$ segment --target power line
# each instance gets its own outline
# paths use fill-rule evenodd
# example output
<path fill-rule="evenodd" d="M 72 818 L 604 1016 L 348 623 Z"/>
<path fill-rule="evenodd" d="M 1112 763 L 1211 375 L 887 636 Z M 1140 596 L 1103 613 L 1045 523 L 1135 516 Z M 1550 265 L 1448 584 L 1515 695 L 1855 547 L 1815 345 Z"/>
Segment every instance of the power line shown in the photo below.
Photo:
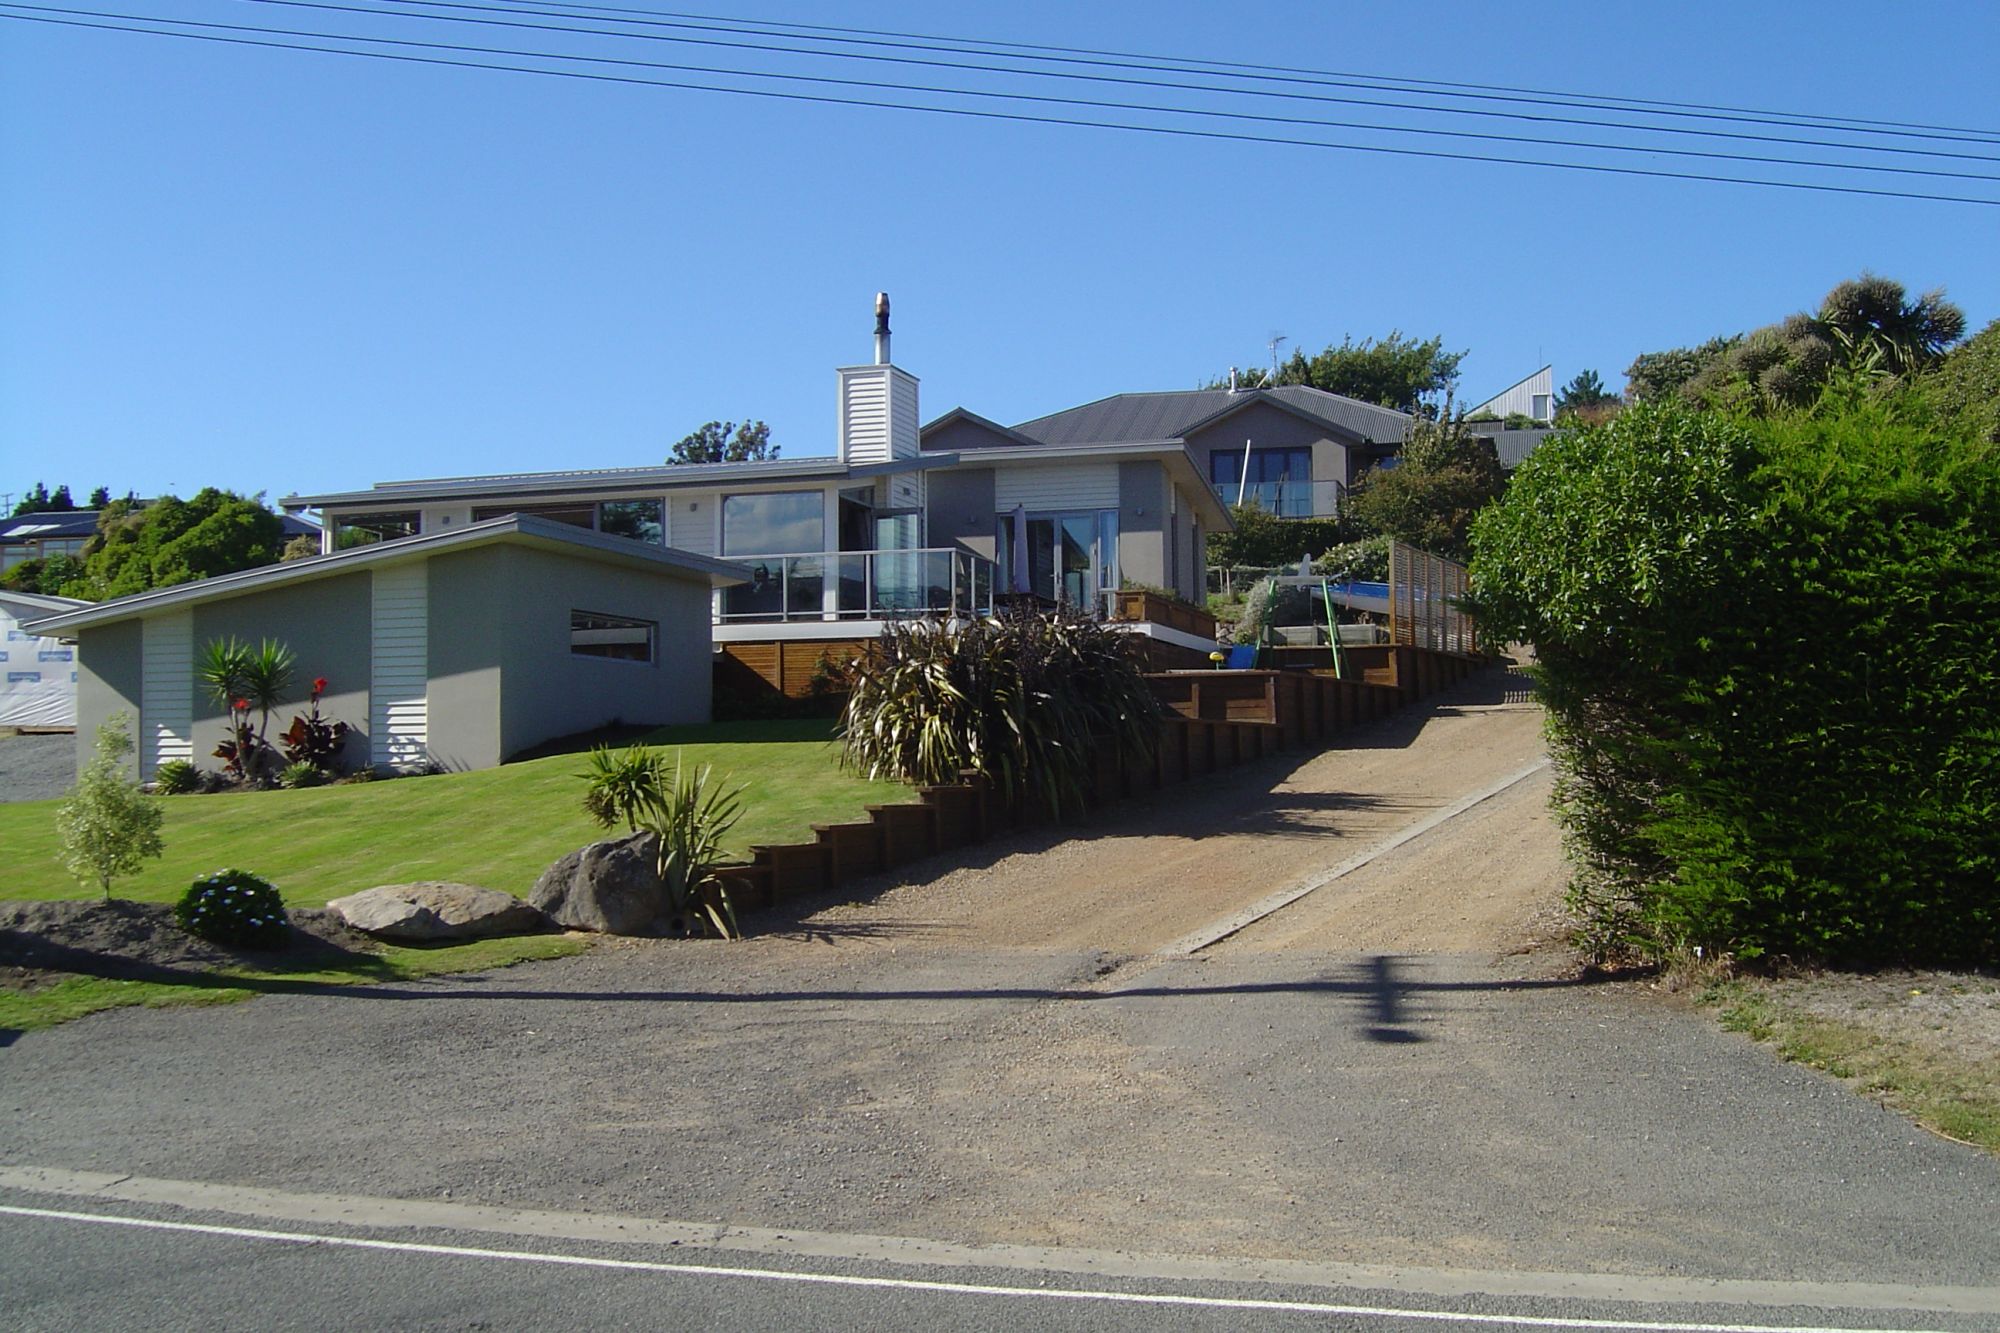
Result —
<path fill-rule="evenodd" d="M 248 47 L 311 52 L 409 64 L 486 70 L 623 85 L 718 93 L 800 103 L 902 111 L 991 121 L 1102 129 L 1155 136 L 1327 150 L 1404 157 L 1499 164 L 1645 178 L 1744 185 L 1809 192 L 2000 207 L 2000 199 L 1950 195 L 1833 184 L 1779 180 L 1374 145 L 1191 128 L 1148 125 L 950 106 L 939 106 L 640 77 L 303 44 L 289 42 L 52 17 L 40 14 L 0 12 L 0 19 Z M 327 35 L 323 41 L 386 40 Z M 478 50 L 442 44 L 427 44 L 438 50 Z M 171 20 L 143 19 L 138 22 L 175 22 Z"/>
<path fill-rule="evenodd" d="M 1802 113 L 1754 112 L 1736 115 L 1738 108 L 1697 109 L 1694 103 L 1677 110 L 1656 109 L 1677 104 L 1573 94 L 1528 95 L 1539 90 L 1476 92 L 1431 91 L 1406 84 L 1474 88 L 1482 85 L 1446 84 L 1441 81 L 1399 80 L 1326 71 L 1258 72 L 1233 73 L 1229 70 L 1282 71 L 1288 67 L 1247 65 L 1234 62 L 1201 62 L 1179 57 L 1153 57 L 1028 44 L 888 33 L 890 37 L 909 36 L 938 45 L 920 45 L 915 42 L 812 36 L 804 32 L 765 32 L 758 29 L 871 32 L 876 30 L 836 28 L 830 25 L 789 24 L 569 3 L 564 0 L 504 0 L 506 7 L 449 0 L 381 0 L 385 3 L 547 17 L 584 18 L 577 10 L 607 13 L 675 15 L 656 19 L 629 18 L 604 20 L 632 25 L 760 36 L 783 36 L 807 41 L 1036 60 L 1052 63 L 1184 73 L 1198 72 L 1247 81 L 1400 91 L 1426 96 L 1553 106 L 1701 120 L 1716 120 L 1923 139 L 2000 144 L 2000 130 L 1972 130 L 1953 127 L 1912 125 L 1883 121 L 1851 121 L 1852 129 L 1829 123 L 1846 119 Z M 992 50 L 974 50 L 971 46 L 1000 46 L 1049 51 L 1074 51 L 1069 55 L 1011 57 Z M 1627 128 L 1663 133 L 1678 132 L 1665 126 L 1623 125 Z M 1162 60 L 1193 67 L 1172 69 L 1142 62 Z M 1479 114 L 1467 108 L 1429 107 L 1432 111 Z M 446 19 L 450 16 L 411 13 L 412 17 Z M 253 3 L 287 3 L 283 0 L 248 0 Z M 1249 89 L 1211 89 L 1252 94 Z M 1048 73 L 1016 69 L 1017 73 Z M 1102 55 L 1119 59 L 1087 58 Z"/>
<path fill-rule="evenodd" d="M 1996 155 L 1676 126 L 1654 126 L 1623 121 L 1454 107 L 1370 98 L 1249 89 L 1122 76 L 1025 69 L 1009 66 L 848 51 L 828 51 L 767 43 L 531 23 L 458 14 L 419 13 L 318 0 L 248 0 L 252 3 L 383 17 L 692 45 L 842 60 L 951 69 L 1025 77 L 1070 80 L 1238 96 L 1410 110 L 1427 114 L 1486 118 L 1732 140 L 1827 148 L 1838 151 L 2000 162 Z M 392 0 L 440 8 L 530 17 L 573 18 L 577 16 L 544 9 L 504 8 L 461 0 Z M 732 28 L 664 21 L 616 20 L 630 25 L 732 33 L 739 36 L 769 36 Z M 1835 133 L 1854 133 L 1825 126 L 1805 126 Z"/>
<path fill-rule="evenodd" d="M 1901 121 L 1838 116 L 1811 112 L 1784 112 L 1766 108 L 1688 102 L 1483 83 L 1424 79 L 1405 75 L 1385 75 L 1244 62 L 1220 61 L 1145 53 L 829 25 L 772 21 L 642 8 L 570 3 L 566 0 L 561 7 L 568 10 L 755 25 L 759 27 L 890 38 L 1148 61 L 1168 61 L 1192 67 L 1373 81 L 1386 87 L 1405 85 L 1566 99 L 1562 104 L 1591 102 L 1621 104 L 1632 109 L 1658 108 L 1695 112 L 1709 111 L 1780 118 L 1769 123 L 1829 122 L 1828 127 L 1839 124 L 1982 136 L 1974 141 L 2000 143 L 2000 131 Z M 427 3 L 431 0 L 391 0 L 395 3 Z"/>
<path fill-rule="evenodd" d="M 2000 175 L 1939 169 L 1874 165 L 1655 146 L 1651 147 L 1422 127 L 1394 127 L 1368 123 L 976 89 L 855 79 L 532 50 L 499 48 L 178 19 L 11 2 L 3 7 L 35 12 L 261 35 L 342 41 L 534 60 L 560 60 L 599 65 L 917 93 L 1156 114 L 1162 114 L 1323 129 L 1339 129 L 1576 149 L 1585 151 L 1654 154 L 1765 165 L 1999 182 Z"/>

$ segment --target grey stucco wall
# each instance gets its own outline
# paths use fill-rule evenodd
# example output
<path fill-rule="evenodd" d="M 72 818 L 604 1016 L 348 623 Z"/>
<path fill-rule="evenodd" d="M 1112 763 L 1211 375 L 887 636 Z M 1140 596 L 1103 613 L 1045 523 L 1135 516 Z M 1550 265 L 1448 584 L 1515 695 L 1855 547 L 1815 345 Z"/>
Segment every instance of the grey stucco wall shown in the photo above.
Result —
<path fill-rule="evenodd" d="M 1180 595 L 1199 604 L 1205 603 L 1205 557 L 1197 536 L 1197 524 L 1191 508 L 1183 499 L 1173 520 L 1176 528 L 1173 545 L 1177 556 L 1175 586 Z"/>
<path fill-rule="evenodd" d="M 1326 429 L 1265 403 L 1257 403 L 1187 438 L 1189 447 L 1204 480 L 1213 476 L 1211 456 L 1218 451 L 1241 460 L 1246 438 L 1253 449 L 1299 447 L 1312 448 L 1313 480 L 1351 483 L 1353 463 L 1347 444 L 1330 434 Z"/>
<path fill-rule="evenodd" d="M 1169 567 L 1165 531 L 1168 524 L 1168 483 L 1164 466 L 1153 460 L 1119 463 L 1119 576 L 1124 582 L 1174 588 L 1174 571 Z"/>
<path fill-rule="evenodd" d="M 76 752 L 79 772 L 94 756 L 95 735 L 100 725 L 112 714 L 122 710 L 132 715 L 128 731 L 135 741 L 135 754 L 127 764 L 130 775 L 137 778 L 137 727 L 141 698 L 142 662 L 142 629 L 137 619 L 78 631 Z"/>
<path fill-rule="evenodd" d="M 513 615 L 508 604 L 513 595 L 501 557 L 508 548 L 486 547 L 437 555 L 428 562 L 426 602 L 428 613 L 427 656 L 427 719 L 430 753 L 449 769 L 497 766 L 505 756 L 501 722 L 502 702 L 503 628 Z"/>
<path fill-rule="evenodd" d="M 368 760 L 369 693 L 371 670 L 371 585 L 368 573 L 357 572 L 195 606 L 192 610 L 194 663 L 198 666 L 206 644 L 231 636 L 254 647 L 267 638 L 286 644 L 296 655 L 292 686 L 283 704 L 272 712 L 267 738 L 274 746 L 294 714 L 304 711 L 314 677 L 327 677 L 330 691 L 321 700 L 321 716 L 347 723 L 350 729 L 341 762 L 346 768 L 364 765 Z M 193 761 L 206 769 L 218 766 L 211 752 L 227 737 L 226 710 L 194 683 Z"/>
<path fill-rule="evenodd" d="M 598 728 L 615 720 L 629 724 L 675 724 L 709 720 L 713 669 L 709 587 L 705 577 L 630 569 L 524 547 L 506 546 L 490 550 L 508 619 L 495 629 L 503 645 L 500 738 L 502 759 L 545 740 Z M 577 656 L 570 651 L 570 614 L 573 608 L 657 621 L 657 659 L 650 664 Z"/>
<path fill-rule="evenodd" d="M 945 547 L 959 542 L 988 559 L 995 559 L 995 474 L 992 468 L 963 468 L 929 473 L 926 518 L 927 540 L 932 547 Z"/>

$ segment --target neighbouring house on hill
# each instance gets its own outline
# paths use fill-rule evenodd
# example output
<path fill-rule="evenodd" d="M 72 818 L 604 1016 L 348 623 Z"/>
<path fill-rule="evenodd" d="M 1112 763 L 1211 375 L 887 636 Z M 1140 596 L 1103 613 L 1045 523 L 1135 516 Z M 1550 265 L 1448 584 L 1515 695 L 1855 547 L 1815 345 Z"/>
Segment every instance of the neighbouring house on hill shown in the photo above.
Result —
<path fill-rule="evenodd" d="M 81 559 L 85 545 L 96 532 L 100 509 L 28 513 L 0 520 L 0 575 L 26 561 L 65 556 Z M 279 516 L 286 540 L 300 536 L 319 536 L 319 527 L 288 513 Z"/>
<path fill-rule="evenodd" d="M 83 546 L 95 534 L 99 510 L 72 510 L 22 514 L 0 520 L 0 574 L 30 560 L 42 560 L 58 556 L 80 558 Z"/>
<path fill-rule="evenodd" d="M 0 588 L 0 728 L 59 731 L 76 727 L 76 664 L 73 646 L 26 630 L 26 624 L 58 613 L 91 605 L 75 599 L 26 593 Z"/>
<path fill-rule="evenodd" d="M 27 632 L 76 644 L 79 763 L 87 761 L 95 729 L 117 711 L 136 716 L 138 776 L 148 780 L 169 759 L 206 763 L 227 733 L 225 703 L 210 697 L 195 673 L 204 645 L 220 640 L 281 641 L 296 654 L 295 698 L 304 700 L 310 680 L 324 676 L 323 714 L 350 725 L 343 765 L 389 771 L 489 767 L 544 741 L 621 723 L 665 725 L 709 720 L 712 673 L 709 605 L 713 588 L 741 583 L 748 571 L 721 561 L 523 514 L 508 516 L 66 609 L 27 624 Z M 273 720 L 274 732 L 303 704 L 287 704 Z"/>
<path fill-rule="evenodd" d="M 1400 440 L 1400 430 L 1374 409 L 1329 395 L 1309 413 L 1287 389 L 1274 396 L 1212 394 L 1174 416 L 1195 438 L 1120 429 L 1113 438 L 1035 438 L 1025 426 L 1013 434 L 961 410 L 921 426 L 918 378 L 892 362 L 887 298 L 878 298 L 873 360 L 837 369 L 837 411 L 831 455 L 747 462 L 539 472 L 378 483 L 363 490 L 286 496 L 286 509 L 320 515 L 324 549 L 445 532 L 513 513 L 743 565 L 751 577 L 714 595 L 713 636 L 719 646 L 840 644 L 872 639 L 899 617 L 992 609 L 996 598 L 1015 591 L 1100 612 L 1121 585 L 1145 583 L 1203 602 L 1206 534 L 1228 528 L 1228 509 L 1210 480 L 1209 453 L 1263 432 L 1273 447 L 1313 449 L 1329 440 L 1327 481 L 1347 482 L 1356 463 L 1345 450 L 1369 451 L 1377 438 Z M 1128 627 L 1204 666 L 1213 637 L 1149 620 Z M 1194 428 L 1233 420 L 1222 434 L 1207 435 Z M 1365 412 L 1366 429 L 1333 413 Z"/>
<path fill-rule="evenodd" d="M 1468 417 L 1490 416 L 1503 421 L 1510 417 L 1524 417 L 1531 422 L 1547 425 L 1553 421 L 1555 403 L 1552 366 L 1544 366 L 1529 376 L 1508 387 L 1484 402 L 1469 409 Z"/>

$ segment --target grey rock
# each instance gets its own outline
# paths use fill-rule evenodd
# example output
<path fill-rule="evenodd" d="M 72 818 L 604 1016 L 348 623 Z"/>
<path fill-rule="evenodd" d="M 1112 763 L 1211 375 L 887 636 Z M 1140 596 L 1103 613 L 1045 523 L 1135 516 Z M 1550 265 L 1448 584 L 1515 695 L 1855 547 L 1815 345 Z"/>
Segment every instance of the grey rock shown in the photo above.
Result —
<path fill-rule="evenodd" d="M 592 843 L 557 860 L 538 879 L 528 900 L 558 924 L 569 928 L 624 935 L 646 934 L 664 907 L 665 891 L 656 869 L 657 837 L 644 832 Z"/>
<path fill-rule="evenodd" d="M 330 901 L 326 907 L 353 928 L 390 940 L 427 941 L 479 938 L 527 933 L 545 928 L 547 922 L 537 908 L 509 894 L 466 884 L 442 881 L 425 881 L 408 884 L 381 886 Z"/>

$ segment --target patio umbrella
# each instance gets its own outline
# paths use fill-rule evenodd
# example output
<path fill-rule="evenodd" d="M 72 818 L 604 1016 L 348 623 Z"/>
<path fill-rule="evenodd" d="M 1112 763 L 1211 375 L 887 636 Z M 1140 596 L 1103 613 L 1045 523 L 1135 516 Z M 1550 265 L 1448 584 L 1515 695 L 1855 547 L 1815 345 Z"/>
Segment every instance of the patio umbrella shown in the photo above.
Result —
<path fill-rule="evenodd" d="M 1029 546 L 1026 528 L 1027 519 L 1025 505 L 1017 505 L 1013 513 L 1013 543 L 1011 592 L 1027 593 L 1032 591 L 1029 563 Z"/>

